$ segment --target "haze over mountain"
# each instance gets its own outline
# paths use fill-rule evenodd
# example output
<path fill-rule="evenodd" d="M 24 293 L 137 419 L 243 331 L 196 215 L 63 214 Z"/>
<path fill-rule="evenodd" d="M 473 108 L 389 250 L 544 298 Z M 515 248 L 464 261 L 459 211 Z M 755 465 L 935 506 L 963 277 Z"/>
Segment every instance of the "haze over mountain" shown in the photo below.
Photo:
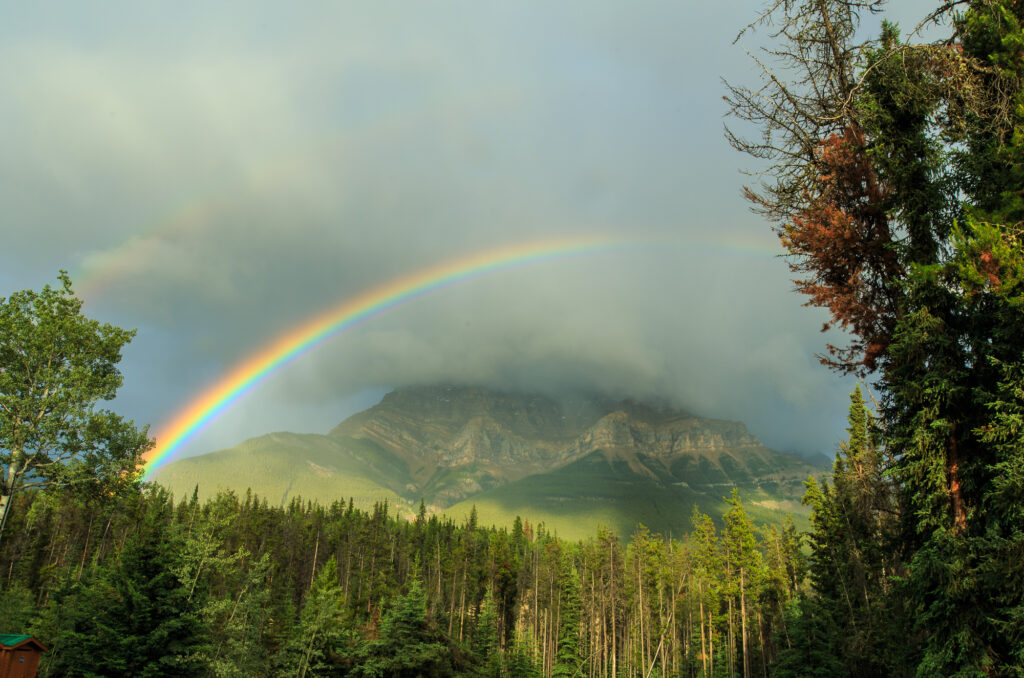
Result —
<path fill-rule="evenodd" d="M 592 535 L 599 524 L 607 526 L 628 535 L 639 522 L 664 533 L 687 531 L 693 506 L 718 516 L 732 487 L 738 487 L 751 512 L 760 520 L 780 520 L 784 512 L 801 514 L 802 480 L 824 471 L 798 458 L 767 449 L 738 422 L 703 418 L 661 405 L 588 396 L 559 397 L 450 385 L 409 387 L 388 393 L 378 404 L 343 421 L 326 435 L 279 432 L 251 439 L 235 447 L 174 462 L 157 471 L 154 479 L 183 496 L 198 486 L 201 497 L 226 488 L 242 493 L 249 488 L 272 504 L 287 503 L 297 497 L 325 502 L 354 500 L 360 506 L 386 499 L 401 512 L 411 516 L 422 498 L 430 511 L 465 517 L 475 505 L 481 521 L 509 525 L 517 514 L 532 522 L 541 521 L 565 537 Z"/>
<path fill-rule="evenodd" d="M 411 273 L 492 249 L 552 238 L 606 236 L 633 243 L 618 251 L 507 271 L 416 300 L 310 352 L 251 392 L 182 446 L 186 455 L 222 448 L 271 430 L 328 431 L 342 416 L 373 404 L 364 392 L 443 380 L 527 388 L 571 387 L 638 396 L 658 395 L 705 415 L 743 420 L 772 449 L 829 450 L 843 437 L 847 396 L 855 384 L 819 369 L 823 314 L 799 306 L 777 238 L 742 198 L 742 160 L 722 136 L 722 77 L 744 83 L 758 78 L 744 51 L 758 52 L 756 40 L 737 49 L 732 40 L 752 16 L 749 4 L 597 1 L 415 4 L 385 0 L 369 3 L 228 2 L 181 5 L 122 2 L 104 13 L 85 3 L 22 3 L 0 26 L 0 77 L 6 142 L 0 195 L 8 216 L 0 222 L 0 295 L 54 283 L 59 269 L 68 269 L 90 317 L 140 330 L 121 362 L 126 380 L 112 409 L 157 432 L 234 366 L 324 310 Z M 910 29 L 930 5 L 919 0 L 891 1 L 885 16 Z M 868 14 L 864 24 L 876 33 L 882 17 Z"/>

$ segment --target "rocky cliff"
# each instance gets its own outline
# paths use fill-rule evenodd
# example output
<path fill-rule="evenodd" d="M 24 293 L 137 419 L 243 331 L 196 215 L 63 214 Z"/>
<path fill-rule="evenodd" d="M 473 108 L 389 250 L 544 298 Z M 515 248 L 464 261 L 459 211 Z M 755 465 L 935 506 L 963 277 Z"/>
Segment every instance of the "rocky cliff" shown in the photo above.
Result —
<path fill-rule="evenodd" d="M 221 490 L 252 491 L 265 499 L 286 504 L 298 497 L 328 503 L 353 499 L 365 509 L 385 498 L 398 513 L 413 516 L 422 498 L 432 512 L 446 511 L 457 517 L 478 510 L 480 519 L 507 525 L 519 514 L 573 538 L 591 535 L 598 525 L 610 526 L 625 536 L 639 523 L 667 534 L 684 531 L 693 508 L 718 516 L 727 508 L 723 498 L 738 486 L 751 513 L 760 521 L 780 521 L 784 513 L 801 513 L 802 480 L 823 471 L 795 457 L 766 449 L 741 423 L 703 418 L 666 406 L 588 396 L 557 397 L 454 386 L 423 386 L 395 390 L 378 404 L 345 420 L 327 435 L 280 433 L 265 435 L 232 448 L 170 463 L 155 478 L 179 495 L 189 495 L 197 484 L 203 497 Z"/>
<path fill-rule="evenodd" d="M 536 474 L 550 472 L 599 451 L 629 460 L 630 467 L 644 475 L 697 484 L 725 484 L 782 474 L 790 484 L 804 480 L 810 467 L 793 458 L 767 449 L 738 422 L 701 418 L 682 411 L 642 403 L 581 396 L 558 399 L 544 395 L 500 392 L 476 387 L 422 386 L 393 391 L 375 406 L 344 421 L 329 434 L 333 437 L 370 441 L 407 462 L 414 486 L 409 491 L 422 493 L 437 506 L 445 506 L 484 490 Z M 676 475 L 692 468 L 686 479 Z"/>

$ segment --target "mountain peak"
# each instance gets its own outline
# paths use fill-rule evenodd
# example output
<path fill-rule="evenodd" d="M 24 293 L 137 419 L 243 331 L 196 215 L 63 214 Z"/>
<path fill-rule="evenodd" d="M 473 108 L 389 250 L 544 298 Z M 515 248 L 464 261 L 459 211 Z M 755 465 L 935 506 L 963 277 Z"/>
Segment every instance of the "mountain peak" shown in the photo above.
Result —
<path fill-rule="evenodd" d="M 437 510 L 467 511 L 470 503 L 510 514 L 559 516 L 597 511 L 605 523 L 627 528 L 631 519 L 659 529 L 685 520 L 695 503 L 710 509 L 734 486 L 741 486 L 753 500 L 794 505 L 803 492 L 802 480 L 817 469 L 789 455 L 768 450 L 739 422 L 701 418 L 667 405 L 581 394 L 555 396 L 449 384 L 406 387 L 389 392 L 378 404 L 343 421 L 326 436 L 273 434 L 209 456 L 275 470 L 274 489 L 283 499 L 296 494 L 325 501 L 347 498 L 352 486 L 365 496 L 378 486 L 382 497 L 399 498 L 409 508 L 423 499 Z M 186 459 L 168 465 L 161 475 L 189 491 L 197 480 L 208 484 L 213 463 Z"/>

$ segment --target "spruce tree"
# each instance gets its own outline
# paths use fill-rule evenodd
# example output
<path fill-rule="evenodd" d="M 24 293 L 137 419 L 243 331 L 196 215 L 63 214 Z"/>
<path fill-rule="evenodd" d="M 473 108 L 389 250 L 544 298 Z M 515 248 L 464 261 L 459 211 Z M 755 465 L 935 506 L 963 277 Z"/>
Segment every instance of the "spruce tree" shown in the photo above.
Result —
<path fill-rule="evenodd" d="M 395 678 L 414 678 L 422 676 L 434 678 L 453 675 L 452 654 L 442 634 L 428 620 L 426 614 L 426 595 L 418 574 L 410 578 L 409 589 L 405 595 L 398 597 L 383 618 L 378 638 L 365 642 L 357 652 L 356 663 L 352 671 L 352 676 L 387 676 Z"/>
<path fill-rule="evenodd" d="M 891 23 L 872 44 L 854 44 L 859 11 L 872 2 L 775 2 L 757 25 L 773 23 L 783 44 L 775 53 L 802 74 L 794 82 L 770 77 L 768 87 L 776 96 L 734 88 L 733 102 L 740 117 L 763 124 L 765 144 L 737 144 L 755 155 L 779 161 L 768 173 L 779 181 L 755 198 L 756 207 L 775 219 L 810 304 L 829 309 L 832 323 L 853 335 L 847 348 L 832 348 L 824 361 L 842 371 L 878 375 L 889 477 L 893 480 L 899 539 L 864 538 L 881 520 L 856 502 L 873 495 L 844 466 L 831 495 L 821 492 L 821 544 L 836 546 L 833 572 L 849 574 L 848 618 L 858 622 L 859 655 L 880 655 L 916 675 L 1000 675 L 1018 672 L 1019 604 L 1024 590 L 1015 576 L 1000 585 L 992 572 L 1008 572 L 1020 527 L 1012 503 L 1006 503 L 1006 469 L 1017 460 L 1012 445 L 1013 428 L 996 414 L 1013 408 L 1012 374 L 1024 359 L 1021 227 L 1024 211 L 1024 4 L 1017 0 L 970 0 L 940 5 L 930 18 L 953 17 L 951 39 L 929 45 L 906 43 Z M 886 567 L 880 587 L 890 606 L 886 616 L 904 620 L 901 630 L 883 632 L 907 640 L 904 659 L 868 647 L 879 634 L 870 578 L 887 556 L 884 550 L 903 552 L 899 568 Z M 819 582 L 845 597 L 839 580 Z M 857 612 L 856 583 L 868 594 Z M 861 453 L 851 448 L 851 463 Z"/>
<path fill-rule="evenodd" d="M 69 579 L 55 592 L 56 599 L 43 626 L 52 636 L 44 638 L 51 646 L 44 667 L 48 675 L 153 678 L 168 676 L 194 676 L 201 671 L 198 656 L 206 641 L 206 631 L 199 621 L 195 607 L 189 600 L 188 592 L 174 572 L 179 546 L 166 521 L 172 507 L 165 494 L 151 499 L 139 531 L 128 537 L 116 561 L 108 568 L 95 567 L 80 582 Z"/>
<path fill-rule="evenodd" d="M 581 606 L 579 586 L 579 576 L 574 563 L 567 555 L 563 555 L 558 582 L 559 597 L 558 618 L 558 641 L 552 673 L 552 677 L 569 678 L 579 675 L 584 660 L 580 643 L 580 622 Z"/>
<path fill-rule="evenodd" d="M 496 607 L 490 591 L 487 591 L 479 614 L 477 618 L 471 644 L 471 649 L 474 663 L 477 667 L 476 674 L 482 678 L 499 678 L 501 674 L 502 658 L 498 634 L 498 616 Z"/>

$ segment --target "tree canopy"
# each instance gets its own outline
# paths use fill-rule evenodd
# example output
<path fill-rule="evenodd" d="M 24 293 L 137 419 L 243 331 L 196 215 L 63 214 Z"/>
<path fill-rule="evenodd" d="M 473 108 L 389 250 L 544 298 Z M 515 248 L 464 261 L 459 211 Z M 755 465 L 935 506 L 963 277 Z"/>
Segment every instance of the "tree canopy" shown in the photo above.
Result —
<path fill-rule="evenodd" d="M 59 486 L 97 494 L 108 494 L 136 480 L 142 453 L 150 447 L 146 432 L 109 410 L 96 408 L 100 401 L 113 399 L 123 380 L 117 368 L 123 348 L 136 333 L 87 318 L 81 313 L 82 301 L 73 295 L 70 278 L 61 271 L 59 288 L 46 285 L 41 292 L 25 290 L 0 299 L 0 492 L 0 537 L 16 491 L 26 487 Z"/>
<path fill-rule="evenodd" d="M 1019 499 L 1024 493 L 1016 414 L 1022 400 L 1016 377 L 1024 364 L 1024 252 L 1020 240 L 1024 215 L 1024 3 L 1014 0 L 966 0 L 942 3 L 924 21 L 949 21 L 952 35 L 931 45 L 904 39 L 896 25 L 883 23 L 880 36 L 857 42 L 862 13 L 882 10 L 883 2 L 848 0 L 775 0 L 750 28 L 772 27 L 774 72 L 767 69 L 763 88 L 731 87 L 729 98 L 738 119 L 758 125 L 762 135 L 752 141 L 730 133 L 734 146 L 770 163 L 763 185 L 746 191 L 756 209 L 769 217 L 788 252 L 798 291 L 831 315 L 825 327 L 846 330 L 846 346 L 828 345 L 821 361 L 840 371 L 874 378 L 879 395 L 878 444 L 866 444 L 860 417 L 851 420 L 851 441 L 837 459 L 834 489 L 811 487 L 808 495 L 815 512 L 813 575 L 821 606 L 805 605 L 803 619 L 827 619 L 846 606 L 830 642 L 855 665 L 887 658 L 891 675 L 1004 675 L 1019 672 L 1024 621 L 1020 578 L 1002 578 L 1018 564 L 1024 538 Z M 904 659 L 896 661 L 873 620 L 886 608 L 902 621 L 895 632 L 911 640 Z"/>

